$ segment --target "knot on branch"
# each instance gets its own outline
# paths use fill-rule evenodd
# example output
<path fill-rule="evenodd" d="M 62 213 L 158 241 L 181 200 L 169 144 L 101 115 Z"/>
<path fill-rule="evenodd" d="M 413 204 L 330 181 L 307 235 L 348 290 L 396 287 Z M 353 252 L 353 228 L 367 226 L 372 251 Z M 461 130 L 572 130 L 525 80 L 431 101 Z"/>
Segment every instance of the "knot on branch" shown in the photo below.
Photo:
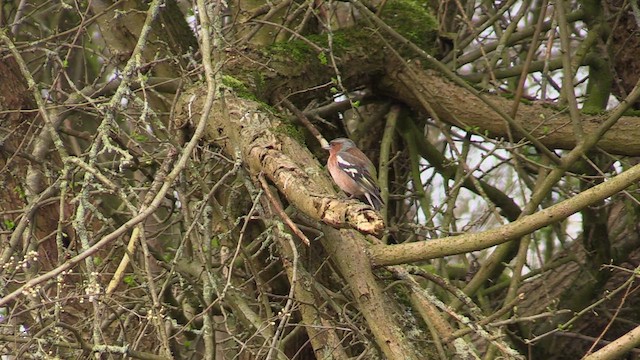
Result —
<path fill-rule="evenodd" d="M 369 206 L 355 200 L 346 201 L 338 199 L 326 199 L 328 200 L 324 205 L 324 212 L 322 219 L 325 223 L 338 228 L 349 226 L 357 230 L 362 233 L 369 234 L 376 236 L 381 235 L 385 227 L 384 222 L 379 213 L 374 210 Z"/>

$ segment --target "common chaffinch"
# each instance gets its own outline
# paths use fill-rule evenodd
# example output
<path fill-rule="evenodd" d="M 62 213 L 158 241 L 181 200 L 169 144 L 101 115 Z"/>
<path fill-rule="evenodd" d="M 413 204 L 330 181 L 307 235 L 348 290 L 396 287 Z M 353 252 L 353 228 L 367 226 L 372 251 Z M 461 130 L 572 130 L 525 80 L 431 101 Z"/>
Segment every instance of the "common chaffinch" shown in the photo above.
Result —
<path fill-rule="evenodd" d="M 379 211 L 383 204 L 377 180 L 376 170 L 373 164 L 363 152 L 357 148 L 354 142 L 349 139 L 343 138 L 338 138 L 331 141 L 326 149 L 330 152 L 327 164 L 330 173 L 334 181 L 343 191 L 352 196 L 364 197 L 369 205 Z"/>

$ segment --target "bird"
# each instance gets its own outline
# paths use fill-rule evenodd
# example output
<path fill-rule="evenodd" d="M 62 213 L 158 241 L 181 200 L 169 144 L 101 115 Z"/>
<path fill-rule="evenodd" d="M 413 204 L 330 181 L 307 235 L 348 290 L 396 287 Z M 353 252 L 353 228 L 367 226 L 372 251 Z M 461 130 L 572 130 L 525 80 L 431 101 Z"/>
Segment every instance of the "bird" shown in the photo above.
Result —
<path fill-rule="evenodd" d="M 336 138 L 330 142 L 326 148 L 330 154 L 327 162 L 327 166 L 334 181 L 338 187 L 350 196 L 364 197 L 369 205 L 376 210 L 380 210 L 384 203 L 381 197 L 379 186 L 377 182 L 377 175 L 375 167 L 371 161 L 355 144 L 352 140 L 345 138 Z"/>

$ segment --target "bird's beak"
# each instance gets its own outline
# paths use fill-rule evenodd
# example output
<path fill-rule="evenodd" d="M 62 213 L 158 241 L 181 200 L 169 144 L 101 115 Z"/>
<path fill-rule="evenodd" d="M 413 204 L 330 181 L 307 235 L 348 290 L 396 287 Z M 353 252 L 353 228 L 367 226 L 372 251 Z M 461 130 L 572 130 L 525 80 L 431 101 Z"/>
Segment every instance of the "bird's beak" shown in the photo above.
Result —
<path fill-rule="evenodd" d="M 323 149 L 329 151 L 331 147 L 330 143 L 329 143 L 324 140 L 322 141 L 324 144 L 322 146 Z"/>

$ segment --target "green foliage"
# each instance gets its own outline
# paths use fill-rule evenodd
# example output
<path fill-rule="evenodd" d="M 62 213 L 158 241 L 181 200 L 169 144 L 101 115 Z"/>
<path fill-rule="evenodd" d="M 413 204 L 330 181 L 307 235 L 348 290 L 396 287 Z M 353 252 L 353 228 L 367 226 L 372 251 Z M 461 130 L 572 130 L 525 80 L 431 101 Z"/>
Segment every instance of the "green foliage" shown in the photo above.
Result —
<path fill-rule="evenodd" d="M 103 263 L 103 259 L 102 258 L 98 256 L 95 256 L 91 259 L 93 259 L 93 263 L 95 266 L 99 266 Z"/>
<path fill-rule="evenodd" d="M 14 190 L 19 197 L 24 200 L 26 199 L 26 194 L 24 190 L 21 186 L 16 185 L 14 189 Z"/>
<path fill-rule="evenodd" d="M 132 136 L 133 139 L 139 142 L 144 142 L 148 140 L 148 138 L 146 135 L 135 132 L 133 132 L 131 136 Z"/>
<path fill-rule="evenodd" d="M 481 132 L 481 128 L 480 127 L 476 125 L 472 126 L 467 125 L 466 127 L 465 125 L 465 130 L 466 132 L 479 133 Z"/>
<path fill-rule="evenodd" d="M 5 229 L 9 230 L 10 231 L 14 229 L 16 225 L 14 221 L 10 219 L 5 219 L 4 222 Z"/>
<path fill-rule="evenodd" d="M 163 255 L 162 257 L 165 262 L 169 262 L 173 261 L 174 257 L 175 256 L 171 255 L 173 254 L 168 252 L 164 254 Z"/>
<path fill-rule="evenodd" d="M 123 278 L 123 282 L 127 285 L 131 287 L 134 287 L 138 285 L 135 279 L 135 276 L 133 275 L 127 275 Z"/>
<path fill-rule="evenodd" d="M 323 53 L 319 53 L 317 56 L 318 59 L 322 65 L 327 65 L 328 63 L 328 62 L 327 58 L 326 53 L 322 52 Z"/>

